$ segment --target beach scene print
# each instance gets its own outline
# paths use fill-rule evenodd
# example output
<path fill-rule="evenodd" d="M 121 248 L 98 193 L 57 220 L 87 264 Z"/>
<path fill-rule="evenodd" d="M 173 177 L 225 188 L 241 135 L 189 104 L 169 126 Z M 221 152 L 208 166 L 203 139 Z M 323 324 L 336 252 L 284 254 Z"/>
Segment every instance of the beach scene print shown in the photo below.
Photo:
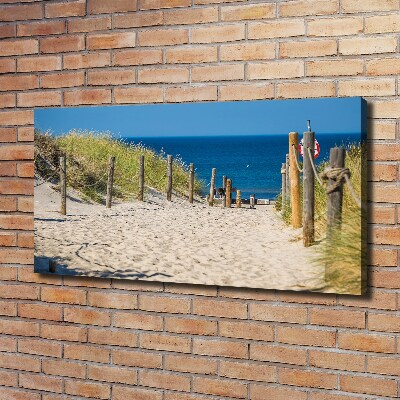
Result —
<path fill-rule="evenodd" d="M 224 102 L 35 109 L 35 272 L 40 273 L 251 288 L 340 293 L 359 295 L 365 291 L 366 149 L 364 137 L 366 130 L 365 101 L 360 98 Z"/>

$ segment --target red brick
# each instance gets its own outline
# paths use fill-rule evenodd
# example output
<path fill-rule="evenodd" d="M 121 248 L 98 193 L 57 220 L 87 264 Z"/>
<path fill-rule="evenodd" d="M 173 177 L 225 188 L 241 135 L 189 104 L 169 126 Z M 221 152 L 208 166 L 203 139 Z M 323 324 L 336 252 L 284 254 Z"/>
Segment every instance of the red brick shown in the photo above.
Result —
<path fill-rule="evenodd" d="M 40 339 L 34 339 L 18 338 L 18 353 L 25 353 L 43 356 L 54 357 L 62 357 L 62 345 L 58 343 L 51 341 Z"/>
<path fill-rule="evenodd" d="M 0 246 L 9 247 L 16 246 L 17 242 L 16 238 L 16 234 L 12 233 L 2 232 L 0 234 Z"/>
<path fill-rule="evenodd" d="M 188 43 L 189 38 L 188 29 L 160 29 L 158 30 L 147 30 L 139 32 L 138 37 L 138 42 L 140 46 L 162 46 L 175 45 Z"/>
<path fill-rule="evenodd" d="M 191 31 L 191 43 L 209 43 L 226 42 L 242 40 L 246 37 L 245 36 L 244 25 L 240 24 L 236 24 L 234 25 L 226 25 L 202 28 L 193 28 Z"/>
<path fill-rule="evenodd" d="M 31 250 L 11 249 L 4 249 L 0 250 L 0 263 L 8 264 L 33 264 L 33 254 Z"/>
<path fill-rule="evenodd" d="M 140 10 L 155 9 L 169 8 L 182 7 L 186 7 L 191 5 L 191 0 L 141 0 L 140 5 Z"/>
<path fill-rule="evenodd" d="M 387 375 L 400 376 L 400 358 L 392 358 L 389 356 L 368 356 L 368 372 L 374 373 L 382 375 Z"/>
<path fill-rule="evenodd" d="M 366 334 L 362 333 L 354 333 L 340 332 L 338 336 L 339 340 L 339 348 L 351 350 L 355 350 L 368 352 L 385 353 L 394 353 L 395 349 L 395 338 L 391 336 Z"/>
<path fill-rule="evenodd" d="M 233 358 L 247 358 L 248 351 L 245 343 L 235 341 L 219 340 L 209 340 L 193 338 L 193 352 L 194 354 L 214 356 L 219 356 Z"/>
<path fill-rule="evenodd" d="M 360 376 L 340 375 L 340 386 L 342 390 L 355 393 L 362 393 L 376 395 L 388 396 L 392 397 L 397 395 L 397 382 L 394 380 L 384 379 L 369 377 Z"/>
<path fill-rule="evenodd" d="M 40 337 L 47 339 L 62 340 L 72 341 L 83 342 L 87 340 L 87 329 L 85 328 L 73 326 L 58 324 L 60 325 L 41 324 Z"/>
<path fill-rule="evenodd" d="M 179 25 L 209 23 L 218 21 L 218 9 L 213 7 L 204 7 L 206 8 L 189 9 L 168 11 L 164 12 L 164 25 Z"/>
<path fill-rule="evenodd" d="M 111 102 L 111 90 L 107 89 L 86 89 L 80 90 L 68 91 L 64 92 L 64 105 L 79 105 L 102 104 L 106 104 Z"/>
<path fill-rule="evenodd" d="M 190 353 L 190 339 L 185 337 L 174 335 L 167 335 L 155 334 L 147 333 L 149 334 L 141 333 L 140 338 L 140 347 L 142 348 L 156 350 L 175 351 L 183 353 Z"/>
<path fill-rule="evenodd" d="M 138 343 L 138 335 L 132 331 L 121 330 L 99 329 L 89 328 L 88 342 L 99 344 L 114 345 L 128 347 L 137 347 Z"/>
<path fill-rule="evenodd" d="M 140 372 L 139 379 L 139 384 L 142 386 L 147 386 L 161 389 L 176 390 L 187 392 L 191 391 L 190 390 L 190 377 L 168 373 L 155 371 L 144 370 Z"/>
<path fill-rule="evenodd" d="M 88 304 L 93 307 L 103 308 L 128 309 L 137 309 L 137 295 L 131 294 L 125 294 L 113 292 L 109 293 L 89 291 L 88 294 Z"/>
<path fill-rule="evenodd" d="M 307 354 L 305 350 L 287 346 L 268 344 L 264 344 L 250 343 L 250 359 L 256 360 L 288 364 L 306 365 L 307 361 Z"/>
<path fill-rule="evenodd" d="M 305 324 L 307 321 L 307 308 L 303 307 L 272 306 L 267 304 L 257 303 L 252 303 L 249 310 L 250 318 L 255 320 L 272 321 L 298 323 Z"/>
<path fill-rule="evenodd" d="M 3 386 L 17 387 L 18 385 L 18 374 L 14 372 L 6 371 L 0 371 L 0 385 Z"/>
<path fill-rule="evenodd" d="M 111 317 L 110 313 L 103 311 L 97 311 L 95 310 L 78 308 L 74 307 L 75 308 L 64 308 L 64 321 L 69 322 L 80 324 L 90 325 L 109 326 L 111 322 Z"/>
<path fill-rule="evenodd" d="M 86 14 L 86 8 L 85 1 L 81 0 L 72 1 L 57 3 L 45 3 L 45 17 L 48 18 L 66 17 L 83 16 Z"/>
<path fill-rule="evenodd" d="M 307 400 L 307 393 L 303 391 L 295 390 L 281 387 L 273 386 L 265 386 L 252 384 L 250 387 L 250 400 L 263 400 L 267 399 L 282 400 L 288 400 L 286 399 L 295 400 Z"/>
<path fill-rule="evenodd" d="M 116 313 L 114 316 L 114 320 L 113 325 L 117 327 L 123 327 L 127 328 L 144 330 L 159 331 L 163 330 L 163 324 L 162 317 L 154 315 L 139 314 L 137 313 L 133 314 L 129 313 Z"/>
<path fill-rule="evenodd" d="M 0 142 L 5 142 L 3 143 L 11 142 L 15 142 L 16 140 L 16 128 L 9 128 L 1 127 L 0 130 Z M 2 163 L 2 167 L 6 167 L 6 163 Z M 13 166 L 15 167 L 15 165 L 13 162 Z M 2 176 L 6 176 L 8 175 L 4 175 Z"/>
<path fill-rule="evenodd" d="M 303 36 L 305 33 L 305 28 L 304 21 L 300 20 L 271 20 L 271 21 L 259 23 L 249 23 L 248 34 L 249 39 L 268 39 L 288 37 L 292 37 Z"/>
<path fill-rule="evenodd" d="M 335 346 L 336 338 L 336 332 L 329 330 L 310 329 L 302 328 L 297 328 L 286 326 L 277 326 L 277 338 L 279 342 L 291 344 L 303 345 L 312 346 L 333 347 Z"/>
<path fill-rule="evenodd" d="M 163 24 L 163 14 L 161 11 L 142 13 L 120 14 L 113 16 L 114 28 L 134 28 L 138 27 L 140 28 L 150 26 L 155 26 Z"/>
<path fill-rule="evenodd" d="M 370 96 L 391 96 L 395 95 L 396 91 L 396 84 L 394 79 L 381 78 L 379 79 L 364 79 L 344 81 L 339 82 L 338 90 L 339 96 L 354 96 L 361 95 L 365 97 Z"/>
<path fill-rule="evenodd" d="M 143 400 L 161 400 L 164 395 L 160 392 L 152 390 L 146 390 L 134 388 L 126 387 L 113 386 L 113 400 L 124 400 L 128 399 Z"/>
<path fill-rule="evenodd" d="M 397 260 L 397 251 L 392 249 L 391 249 L 370 248 L 369 251 L 369 264 L 375 266 L 396 266 Z"/>
<path fill-rule="evenodd" d="M 92 365 L 88 365 L 88 378 L 92 380 L 111 382 L 133 385 L 137 384 L 137 371 L 133 369 L 118 367 L 100 366 Z"/>
<path fill-rule="evenodd" d="M 185 64 L 196 63 L 214 62 L 217 61 L 217 47 L 207 47 L 199 46 L 201 47 L 187 48 L 176 48 L 166 49 L 166 62 L 169 63 Z"/>
<path fill-rule="evenodd" d="M 36 19 L 41 19 L 43 15 L 42 10 L 42 4 L 38 3 L 33 4 L 26 4 L 7 6 L 2 5 L 2 9 L 1 20 L 2 22 L 9 21 L 27 20 Z"/>
<path fill-rule="evenodd" d="M 131 88 L 116 88 L 114 92 L 115 102 L 118 103 L 148 103 L 163 102 L 163 92 L 162 88 L 152 87 L 133 87 Z"/>
<path fill-rule="evenodd" d="M 336 326 L 341 327 L 357 328 L 361 329 L 365 328 L 366 322 L 366 317 L 365 312 L 361 311 L 336 310 L 328 309 L 324 309 L 312 308 L 310 311 L 310 323 L 314 325 Z"/>
<path fill-rule="evenodd" d="M 311 366 L 319 368 L 332 369 L 361 372 L 365 371 L 365 356 L 363 355 L 342 353 L 327 351 L 309 350 L 309 361 Z"/>
<path fill-rule="evenodd" d="M 88 14 L 92 14 L 113 13 L 135 11 L 137 6 L 137 0 L 114 0 L 111 2 L 107 0 L 88 0 Z"/>
<path fill-rule="evenodd" d="M 283 83 L 277 84 L 277 98 L 304 98 L 327 97 L 331 97 L 335 95 L 335 86 L 334 82 L 323 82 L 319 82 L 299 83 Z"/>
<path fill-rule="evenodd" d="M 245 380 L 267 382 L 275 382 L 276 368 L 273 366 L 253 363 L 243 362 L 235 362 L 220 360 L 220 375 L 225 377 Z"/>
<path fill-rule="evenodd" d="M 8 335 L 23 336 L 39 336 L 39 324 L 34 322 L 21 321 L 11 320 L 0 320 L 0 333 Z"/>
<path fill-rule="evenodd" d="M 275 43 L 269 43 L 268 44 L 262 43 L 244 43 L 242 44 L 238 44 L 222 45 L 220 48 L 220 57 L 221 61 L 247 61 L 258 60 L 275 59 Z"/>
<path fill-rule="evenodd" d="M 289 58 L 312 57 L 329 56 L 337 54 L 337 44 L 335 40 L 309 40 L 307 41 L 300 41 L 284 42 L 280 43 L 279 48 L 279 52 L 280 58 Z"/>
<path fill-rule="evenodd" d="M 89 68 L 102 67 L 109 66 L 111 62 L 110 54 L 107 52 L 98 52 L 93 53 L 79 54 L 68 54 L 63 57 L 64 65 L 64 69 L 76 69 Z"/>
<path fill-rule="evenodd" d="M 0 386 L 0 397 L 9 400 L 39 400 L 41 399 L 41 395 L 30 392 L 9 388 L 1 388 Z"/>
<path fill-rule="evenodd" d="M 217 100 L 217 86 L 204 86 L 202 87 L 173 87 L 167 88 L 166 93 L 166 102 L 184 102 L 203 101 L 207 101 Z"/>
<path fill-rule="evenodd" d="M 3 197 L 1 198 L 0 196 L 0 207 L 2 211 L 16 211 L 17 209 L 17 205 L 16 198 Z M 2 226 L 2 230 L 3 228 L 4 230 L 7 225 L 7 218 L 6 220 L 2 222 L 0 221 L 0 226 Z"/>
<path fill-rule="evenodd" d="M 55 375 L 65 377 L 82 378 L 82 379 L 86 377 L 86 365 L 82 363 L 72 362 L 62 360 L 42 359 L 42 370 L 45 374 L 50 375 Z"/>
<path fill-rule="evenodd" d="M 0 351 L 9 352 L 16 352 L 17 350 L 17 344 L 16 346 L 17 341 L 15 338 L 5 337 L 0 337 Z"/>
<path fill-rule="evenodd" d="M 17 311 L 16 304 L 8 301 L 0 301 L 0 315 L 5 316 L 15 316 L 17 315 Z"/>
<path fill-rule="evenodd" d="M 86 291 L 78 289 L 64 288 L 42 287 L 41 290 L 41 300 L 47 302 L 61 303 L 82 305 L 86 305 Z"/>
<path fill-rule="evenodd" d="M 375 227 L 372 227 L 369 239 L 372 243 L 379 244 L 394 245 L 398 245 L 400 242 L 400 229 L 396 226 L 382 228 L 373 226 Z"/>
<path fill-rule="evenodd" d="M 301 370 L 285 368 L 278 368 L 278 382 L 282 384 L 292 385 L 297 386 L 318 388 L 331 389 L 337 389 L 337 375 L 332 373 L 319 372 L 315 371 Z"/>
<path fill-rule="evenodd" d="M 362 75 L 363 71 L 363 61 L 355 59 L 347 59 L 345 60 L 326 60 L 312 61 L 306 62 L 306 76 L 351 76 Z"/>
<path fill-rule="evenodd" d="M 229 65 L 223 64 L 225 65 L 210 66 L 192 67 L 192 81 L 195 82 L 219 81 L 234 80 L 244 80 L 244 66 L 240 64 L 233 64 Z"/>
<path fill-rule="evenodd" d="M 157 64 L 162 64 L 162 50 L 151 50 L 136 49 L 132 50 L 125 50 L 113 53 L 113 65 L 120 66 L 136 65 Z"/>
<path fill-rule="evenodd" d="M 247 304 L 235 301 L 226 301 L 203 299 L 193 299 L 193 314 L 212 316 L 231 318 L 247 319 Z"/>
<path fill-rule="evenodd" d="M 253 4 L 255 5 L 250 5 L 230 6 L 221 8 L 221 21 L 233 21 L 250 20 L 259 19 L 274 18 L 276 15 L 276 9 L 275 4 Z"/>
<path fill-rule="evenodd" d="M 61 56 L 40 56 L 38 57 L 25 57 L 17 59 L 17 72 L 21 72 L 44 71 L 61 70 Z"/>
<path fill-rule="evenodd" d="M 36 374 L 19 374 L 19 386 L 24 388 L 31 389 L 39 390 L 48 391 L 59 393 L 63 393 L 63 380 L 59 378 L 38 375 Z"/>
<path fill-rule="evenodd" d="M 250 84 L 236 84 L 220 86 L 219 89 L 219 100 L 223 101 L 236 100 L 252 100 L 274 98 L 274 86 L 271 82 L 271 84 L 256 84 L 258 85 Z"/>
<path fill-rule="evenodd" d="M 29 230 L 33 230 L 33 218 L 29 216 L 17 215 L 0 215 L 0 228 L 3 229 L 8 229 Z"/>
<path fill-rule="evenodd" d="M 17 26 L 17 36 L 44 36 L 56 34 L 60 34 L 65 33 L 66 29 L 65 30 L 66 25 L 65 21 L 41 21 L 39 22 L 34 22 L 19 24 Z"/>
<path fill-rule="evenodd" d="M 54 88 L 73 87 L 82 86 L 84 83 L 84 72 L 64 72 L 62 73 L 50 74 L 41 76 L 41 83 L 40 81 L 41 88 L 47 88 L 45 89 Z"/>
<path fill-rule="evenodd" d="M 90 18 L 80 19 L 72 19 L 68 21 L 68 32 L 70 33 L 89 32 L 109 30 L 111 27 L 111 17 L 105 16 Z"/>
<path fill-rule="evenodd" d="M 380 1 L 374 0 L 365 0 L 361 2 L 356 1 L 352 0 L 342 0 L 342 12 L 345 13 L 374 12 L 372 11 L 383 11 L 398 10 L 398 5 L 396 0 L 384 0 Z"/>
<path fill-rule="evenodd" d="M 33 200 L 33 196 L 29 196 L 31 197 L 19 197 L 18 199 L 18 203 L 17 210 L 21 212 L 33 212 L 34 210 Z"/>
<path fill-rule="evenodd" d="M 394 332 L 400 332 L 400 316 L 389 314 L 377 314 L 369 313 L 368 318 L 368 329 L 373 331 Z"/>
<path fill-rule="evenodd" d="M 119 33 L 105 34 L 92 34 L 87 37 L 87 47 L 89 50 L 110 49 L 130 47 L 135 47 L 135 42 L 136 36 L 135 32 L 117 32 Z"/>
<path fill-rule="evenodd" d="M 219 335 L 225 337 L 240 338 L 256 340 L 270 341 L 274 341 L 274 329 L 273 325 L 262 323 L 245 322 L 227 321 L 219 321 Z"/>
<path fill-rule="evenodd" d="M 370 174 L 369 179 L 372 181 L 378 182 L 380 181 L 387 182 L 391 182 L 396 181 L 397 177 L 397 165 L 395 164 L 384 164 L 370 163 L 373 165 L 368 165 Z M 370 211 L 374 212 L 374 208 Z"/>
<path fill-rule="evenodd" d="M 34 164 L 31 162 L 27 163 L 18 163 L 17 168 L 17 175 L 20 177 L 25 177 L 33 178 L 34 174 Z"/>
<path fill-rule="evenodd" d="M 84 50 L 85 46 L 85 39 L 83 35 L 66 35 L 68 36 L 51 37 L 40 39 L 40 49 L 42 53 L 57 53 L 77 51 Z"/>
<path fill-rule="evenodd" d="M 27 141 L 32 142 L 34 139 L 34 127 L 22 127 L 18 128 L 18 141 L 21 142 Z"/>
<path fill-rule="evenodd" d="M 394 53 L 397 47 L 397 43 L 396 38 L 392 37 L 363 37 L 361 38 L 348 38 L 339 40 L 339 53 L 343 55 L 356 55 L 369 54 L 390 53 Z"/>
<path fill-rule="evenodd" d="M 14 369 L 24 371 L 40 372 L 40 360 L 36 357 L 31 357 L 23 355 L 16 354 L 10 353 L 0 353 L 0 367 L 5 368 Z"/>
<path fill-rule="evenodd" d="M 360 34 L 363 30 L 363 17 L 352 17 L 340 18 L 334 17 L 336 18 L 329 18 L 317 19 L 308 21 L 307 26 L 307 32 L 308 36 L 336 36 L 355 35 Z"/>
<path fill-rule="evenodd" d="M 247 394 L 247 385 L 243 383 L 230 380 L 215 379 L 199 377 L 195 377 L 193 380 L 193 391 L 199 393 L 209 394 L 219 396 L 227 397 L 240 398 L 245 399 Z"/>
<path fill-rule="evenodd" d="M 279 15 L 282 17 L 296 16 L 319 15 L 325 15 L 336 14 L 339 10 L 339 5 L 337 0 L 299 0 L 286 3 L 279 3 Z"/>
<path fill-rule="evenodd" d="M 65 380 L 65 393 L 68 394 L 86 397 L 89 398 L 105 399 L 109 399 L 111 391 L 110 386 L 104 384 L 87 382 L 83 381 L 75 381 Z"/>
<path fill-rule="evenodd" d="M 172 371 L 181 372 L 201 374 L 210 375 L 217 375 L 217 361 L 205 358 L 196 357 L 188 356 L 166 355 L 165 358 L 165 368 Z"/>
<path fill-rule="evenodd" d="M 0 59 L 0 72 L 1 74 L 5 73 L 14 72 L 16 71 L 16 61 L 10 58 L 2 58 L 4 59 Z"/>
<path fill-rule="evenodd" d="M 217 321 L 209 321 L 202 319 L 185 318 L 165 317 L 165 330 L 169 332 L 190 334 L 197 335 L 215 335 L 217 332 Z"/>
<path fill-rule="evenodd" d="M 0 107 L 3 108 L 14 108 L 16 105 L 16 95 L 14 94 L 0 94 Z"/>
<path fill-rule="evenodd" d="M 392 75 L 396 75 L 400 74 L 400 58 L 384 58 L 382 59 L 376 59 L 370 60 L 366 62 L 366 76 Z"/>
<path fill-rule="evenodd" d="M 2 75 L 0 78 L 0 84 L 1 86 L 0 91 L 6 91 L 23 90 L 34 89 L 38 88 L 38 77 L 34 75 L 25 75 L 21 76 L 17 75 Z"/>
<path fill-rule="evenodd" d="M 58 306 L 52 306 L 44 304 L 22 303 L 18 303 L 18 316 L 23 317 L 21 318 L 39 319 L 55 321 L 62 321 L 62 308 Z"/>
<path fill-rule="evenodd" d="M 31 110 L 26 110 L 22 111 L 6 111 L 0 112 L 0 125 L 22 125 L 33 124 L 33 111 Z"/>
<path fill-rule="evenodd" d="M 138 83 L 180 83 L 189 81 L 189 68 L 158 68 L 156 69 L 143 69 L 139 70 L 138 75 Z"/>
<path fill-rule="evenodd" d="M 37 92 L 18 93 L 17 98 L 18 107 L 40 107 L 57 106 L 61 106 L 61 92 L 53 91 L 47 91 L 44 93 L 41 91 Z"/>
<path fill-rule="evenodd" d="M 11 24 L 10 25 L 6 25 L 0 26 L 0 38 L 8 38 L 15 37 L 16 35 L 16 26 Z"/>
<path fill-rule="evenodd" d="M 92 345 L 74 344 L 64 344 L 64 358 L 69 359 L 89 361 L 97 362 L 102 363 L 109 363 L 110 357 L 110 350 L 102 347 Z"/>
<path fill-rule="evenodd" d="M 113 364 L 128 366 L 146 368 L 161 368 L 162 364 L 162 356 L 159 354 L 145 352 L 142 350 L 137 351 L 125 350 L 117 350 L 112 350 L 112 358 Z"/>

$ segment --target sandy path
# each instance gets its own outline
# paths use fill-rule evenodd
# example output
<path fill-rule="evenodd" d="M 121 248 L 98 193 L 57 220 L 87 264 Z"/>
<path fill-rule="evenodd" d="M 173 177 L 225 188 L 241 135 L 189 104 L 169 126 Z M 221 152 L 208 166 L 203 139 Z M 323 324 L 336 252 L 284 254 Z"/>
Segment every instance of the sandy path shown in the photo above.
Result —
<path fill-rule="evenodd" d="M 111 210 L 99 205 L 67 201 L 68 215 L 64 218 L 58 213 L 59 195 L 51 190 L 47 183 L 35 188 L 35 255 L 58 259 L 57 273 L 114 277 L 200 284 L 297 290 L 321 290 L 324 285 L 324 269 L 312 264 L 314 248 L 304 248 L 297 238 L 300 232 L 284 225 L 272 206 L 259 206 L 254 209 L 223 209 L 219 207 L 209 207 L 200 203 L 192 205 L 178 198 L 171 202 L 166 202 L 164 198 L 153 195 L 144 203 L 137 202 L 117 204 Z"/>

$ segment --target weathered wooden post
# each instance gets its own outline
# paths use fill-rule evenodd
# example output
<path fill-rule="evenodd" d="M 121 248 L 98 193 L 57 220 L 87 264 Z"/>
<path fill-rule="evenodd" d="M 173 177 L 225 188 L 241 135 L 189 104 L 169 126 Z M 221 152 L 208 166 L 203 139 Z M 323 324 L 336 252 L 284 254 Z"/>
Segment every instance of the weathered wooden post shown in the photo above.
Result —
<path fill-rule="evenodd" d="M 226 207 L 226 187 L 227 177 L 224 175 L 222 178 L 222 187 L 224 192 L 222 202 L 222 207 Z"/>
<path fill-rule="evenodd" d="M 285 166 L 286 170 L 286 204 L 289 204 L 290 202 L 290 180 L 289 167 L 290 164 L 289 159 L 289 154 L 286 154 Z"/>
<path fill-rule="evenodd" d="M 255 195 L 253 194 L 251 195 L 250 196 L 250 208 L 253 209 L 255 208 Z"/>
<path fill-rule="evenodd" d="M 289 149 L 290 159 L 289 163 L 290 167 L 289 173 L 290 177 L 290 192 L 291 198 L 292 220 L 292 225 L 295 229 L 301 227 L 301 220 L 300 197 L 300 173 L 297 167 L 296 160 L 298 156 L 298 132 L 289 132 Z"/>
<path fill-rule="evenodd" d="M 189 202 L 192 203 L 193 203 L 194 193 L 194 164 L 192 163 L 190 163 L 189 170 Z"/>
<path fill-rule="evenodd" d="M 66 215 L 66 157 L 62 155 L 59 159 L 60 177 L 60 184 L 61 204 L 60 212 L 62 215 Z"/>
<path fill-rule="evenodd" d="M 227 179 L 226 184 L 226 191 L 225 195 L 226 201 L 226 207 L 229 208 L 231 207 L 231 193 L 232 183 L 231 179 Z"/>
<path fill-rule="evenodd" d="M 108 177 L 107 186 L 106 205 L 107 208 L 111 208 L 113 184 L 114 176 L 115 157 L 111 156 L 109 159 Z"/>
<path fill-rule="evenodd" d="M 236 193 L 236 206 L 237 208 L 241 208 L 241 203 L 242 205 L 241 198 L 241 190 L 237 190 Z"/>
<path fill-rule="evenodd" d="M 342 216 L 343 188 L 343 183 L 335 189 L 330 193 L 328 193 L 327 208 L 327 231 L 329 236 L 333 229 L 341 226 Z M 330 168 L 344 168 L 345 158 L 345 147 L 335 147 L 330 149 Z M 335 180 L 329 179 L 328 185 L 331 185 L 335 183 Z"/>
<path fill-rule="evenodd" d="M 209 205 L 213 207 L 215 189 L 216 177 L 216 168 L 212 168 L 212 172 L 210 184 L 210 188 Z"/>
<path fill-rule="evenodd" d="M 314 242 L 314 224 L 315 182 L 314 173 L 312 165 L 314 161 L 314 139 L 315 135 L 314 132 L 308 131 L 303 133 L 303 208 L 303 243 L 305 247 L 311 246 Z M 309 155 L 309 149 L 311 153 L 311 159 Z"/>
<path fill-rule="evenodd" d="M 144 159 L 144 155 L 140 155 L 139 162 L 139 200 L 142 201 L 144 200 Z"/>
<path fill-rule="evenodd" d="M 167 182 L 167 189 L 166 193 L 167 197 L 167 200 L 170 201 L 172 200 L 172 186 L 173 182 L 172 177 L 172 164 L 173 160 L 172 155 L 168 155 L 167 158 L 168 167 L 167 174 L 168 181 Z"/>
<path fill-rule="evenodd" d="M 286 184 L 286 163 L 282 163 L 281 171 L 282 177 L 282 190 L 281 188 L 282 196 L 282 211 L 283 213 L 286 206 L 287 201 Z"/>

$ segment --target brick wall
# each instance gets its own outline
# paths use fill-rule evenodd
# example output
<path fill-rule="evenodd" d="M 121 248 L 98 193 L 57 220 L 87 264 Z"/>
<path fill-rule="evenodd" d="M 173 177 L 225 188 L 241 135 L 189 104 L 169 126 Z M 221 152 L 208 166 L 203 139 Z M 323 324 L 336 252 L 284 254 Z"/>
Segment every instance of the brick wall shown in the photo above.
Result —
<path fill-rule="evenodd" d="M 233 0 L 152 0 L 26 1 L 4 0 L 0 7 L 0 289 L 0 400 L 124 399 L 151 400 L 281 399 L 304 400 L 342 400 L 399 398 L 400 353 L 400 285 L 399 254 L 400 193 L 399 174 L 400 146 L 399 54 L 400 0 L 301 0 L 272 2 Z M 40 275 L 33 274 L 33 163 L 33 107 L 52 106 L 318 97 L 365 96 L 369 104 L 369 179 L 370 221 L 369 294 L 360 298 L 273 291 L 266 291 Z"/>

